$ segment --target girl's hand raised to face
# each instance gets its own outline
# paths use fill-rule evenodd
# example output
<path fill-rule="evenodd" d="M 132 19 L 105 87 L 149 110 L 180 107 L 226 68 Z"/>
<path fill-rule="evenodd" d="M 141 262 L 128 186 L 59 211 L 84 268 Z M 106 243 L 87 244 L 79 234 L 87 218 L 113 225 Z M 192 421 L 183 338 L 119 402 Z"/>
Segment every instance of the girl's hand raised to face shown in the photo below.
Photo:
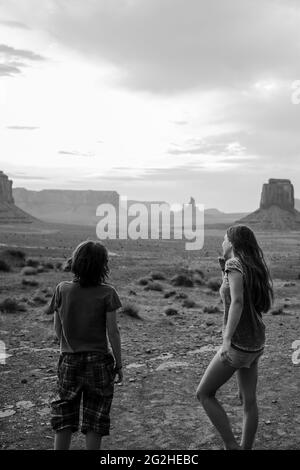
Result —
<path fill-rule="evenodd" d="M 225 258 L 223 256 L 219 256 L 218 259 L 219 264 L 223 272 L 225 269 Z"/>

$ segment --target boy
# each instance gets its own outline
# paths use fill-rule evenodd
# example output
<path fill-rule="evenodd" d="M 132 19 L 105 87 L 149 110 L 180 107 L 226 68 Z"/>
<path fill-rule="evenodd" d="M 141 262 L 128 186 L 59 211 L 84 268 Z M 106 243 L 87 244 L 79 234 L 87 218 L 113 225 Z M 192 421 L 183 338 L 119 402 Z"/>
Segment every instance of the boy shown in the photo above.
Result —
<path fill-rule="evenodd" d="M 107 249 L 100 242 L 86 241 L 79 245 L 73 252 L 70 264 L 74 277 L 72 281 L 63 281 L 57 285 L 47 313 L 54 313 L 54 323 L 55 331 L 60 343 L 60 354 L 57 371 L 58 376 L 57 387 L 58 396 L 51 403 L 51 424 L 55 432 L 55 439 L 54 446 L 55 450 L 69 449 L 71 441 L 72 433 L 78 430 L 81 399 L 83 408 L 83 417 L 81 431 L 86 435 L 86 449 L 100 449 L 102 436 L 109 434 L 110 424 L 110 410 L 113 397 L 115 376 L 117 378 L 116 383 L 122 384 L 123 376 L 122 371 L 121 348 L 120 334 L 116 317 L 116 310 L 122 305 L 117 292 L 114 287 L 104 282 L 109 274 Z M 108 348 L 107 335 L 111 345 L 113 355 Z"/>

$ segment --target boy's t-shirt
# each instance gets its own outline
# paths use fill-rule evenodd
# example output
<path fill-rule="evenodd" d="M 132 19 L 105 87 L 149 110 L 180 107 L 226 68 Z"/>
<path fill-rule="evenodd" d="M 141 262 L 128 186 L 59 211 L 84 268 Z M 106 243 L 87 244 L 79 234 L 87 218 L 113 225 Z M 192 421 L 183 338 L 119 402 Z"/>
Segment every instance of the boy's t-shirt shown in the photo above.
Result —
<path fill-rule="evenodd" d="M 70 353 L 90 351 L 108 352 L 108 345 L 106 331 L 106 312 L 115 310 L 122 306 L 117 292 L 113 286 L 104 283 L 98 286 L 85 287 L 81 287 L 78 281 L 63 281 L 57 285 L 49 307 L 48 313 L 55 312 L 54 322 L 56 333 L 60 341 L 60 353 L 66 352 Z"/>

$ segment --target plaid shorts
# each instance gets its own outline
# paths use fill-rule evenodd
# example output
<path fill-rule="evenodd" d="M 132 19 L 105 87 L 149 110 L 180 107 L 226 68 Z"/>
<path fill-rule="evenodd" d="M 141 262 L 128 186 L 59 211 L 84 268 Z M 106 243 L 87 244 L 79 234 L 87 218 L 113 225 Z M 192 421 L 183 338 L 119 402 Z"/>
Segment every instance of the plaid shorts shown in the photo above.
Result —
<path fill-rule="evenodd" d="M 114 371 L 114 359 L 111 353 L 91 352 L 81 352 L 79 353 L 64 353 L 60 355 L 57 370 L 58 377 L 57 384 L 57 394 L 51 402 L 51 426 L 56 431 L 69 427 L 75 432 L 79 430 L 79 422 L 81 399 L 82 397 L 82 422 L 81 431 L 85 434 L 89 431 L 93 431 L 101 435 L 108 435 L 110 427 L 110 410 L 113 397 L 115 372 Z"/>

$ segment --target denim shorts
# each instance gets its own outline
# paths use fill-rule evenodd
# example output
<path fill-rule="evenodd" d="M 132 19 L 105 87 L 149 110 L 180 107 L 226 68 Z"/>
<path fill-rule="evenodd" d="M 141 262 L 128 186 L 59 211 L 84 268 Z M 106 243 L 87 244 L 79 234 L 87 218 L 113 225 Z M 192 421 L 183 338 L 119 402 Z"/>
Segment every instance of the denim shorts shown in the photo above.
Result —
<path fill-rule="evenodd" d="M 237 369 L 244 368 L 249 368 L 253 365 L 258 362 L 258 360 L 264 352 L 264 350 L 257 352 L 246 352 L 240 351 L 235 349 L 231 346 L 226 356 L 221 356 L 221 347 L 218 351 L 218 353 L 222 362 L 227 364 Z"/>

